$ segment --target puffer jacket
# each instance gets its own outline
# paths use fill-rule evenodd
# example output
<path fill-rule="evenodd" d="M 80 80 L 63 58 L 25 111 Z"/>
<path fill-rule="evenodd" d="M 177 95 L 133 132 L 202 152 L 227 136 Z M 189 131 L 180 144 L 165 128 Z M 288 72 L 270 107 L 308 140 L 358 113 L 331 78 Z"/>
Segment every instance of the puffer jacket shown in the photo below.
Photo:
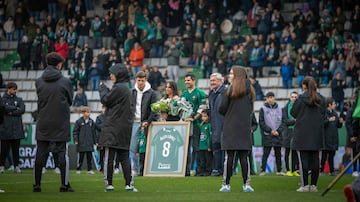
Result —
<path fill-rule="evenodd" d="M 8 140 L 21 139 L 25 138 L 22 121 L 22 116 L 25 112 L 25 106 L 23 101 L 22 98 L 18 97 L 15 95 L 11 95 L 7 93 L 4 93 L 2 100 L 2 102 L 4 106 L 4 113 L 3 122 L 0 126 L 0 139 L 3 140 Z"/>

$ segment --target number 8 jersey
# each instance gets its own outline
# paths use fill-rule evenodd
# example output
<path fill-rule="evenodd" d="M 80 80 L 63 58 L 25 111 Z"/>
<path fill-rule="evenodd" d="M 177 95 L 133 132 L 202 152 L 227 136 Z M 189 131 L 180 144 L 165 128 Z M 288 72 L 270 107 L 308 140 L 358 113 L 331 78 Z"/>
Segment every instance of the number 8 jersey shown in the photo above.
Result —
<path fill-rule="evenodd" d="M 154 148 L 153 160 L 151 169 L 156 172 L 157 171 L 178 171 L 182 170 L 178 167 L 179 152 L 179 148 L 184 145 L 184 141 L 181 136 L 177 129 L 171 128 L 163 128 L 158 131 L 155 135 L 151 144 Z"/>

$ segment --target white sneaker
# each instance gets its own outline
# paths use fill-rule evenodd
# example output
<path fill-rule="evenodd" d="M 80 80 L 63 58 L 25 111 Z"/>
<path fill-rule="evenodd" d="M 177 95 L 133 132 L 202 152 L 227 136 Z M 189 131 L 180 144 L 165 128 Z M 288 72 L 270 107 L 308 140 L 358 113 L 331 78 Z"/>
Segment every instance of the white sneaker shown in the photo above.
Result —
<path fill-rule="evenodd" d="M 356 171 L 352 173 L 353 178 L 354 177 L 358 177 L 359 176 L 359 172 Z"/>
<path fill-rule="evenodd" d="M 132 170 L 132 176 L 138 176 L 138 175 L 137 171 Z"/>
<path fill-rule="evenodd" d="M 14 166 L 12 164 L 8 169 L 8 171 L 14 171 Z"/>
<path fill-rule="evenodd" d="M 249 185 L 243 185 L 243 192 L 254 192 L 254 189 Z"/>
<path fill-rule="evenodd" d="M 5 167 L 4 166 L 0 166 L 0 173 L 4 173 L 5 171 Z"/>
<path fill-rule="evenodd" d="M 46 172 L 46 168 L 44 166 L 42 169 L 42 174 L 45 174 Z"/>
<path fill-rule="evenodd" d="M 131 185 L 132 186 L 126 185 L 125 190 L 128 192 L 138 192 L 138 188 L 137 190 L 135 187 Z"/>
<path fill-rule="evenodd" d="M 229 184 L 225 185 L 227 184 L 222 184 L 222 187 L 218 190 L 221 192 L 230 192 L 230 185 Z"/>
<path fill-rule="evenodd" d="M 119 174 L 120 171 L 117 167 L 114 171 L 114 174 Z"/>
<path fill-rule="evenodd" d="M 279 176 L 286 176 L 286 173 L 282 172 L 277 172 L 276 175 Z"/>
<path fill-rule="evenodd" d="M 266 172 L 262 172 L 258 175 L 261 176 L 265 176 L 266 174 Z"/>
<path fill-rule="evenodd" d="M 104 191 L 107 192 L 113 192 L 114 191 L 114 187 L 112 185 L 108 185 L 106 186 Z"/>
<path fill-rule="evenodd" d="M 93 174 L 91 175 L 95 174 L 92 170 L 88 171 L 87 170 L 87 174 Z"/>
<path fill-rule="evenodd" d="M 60 174 L 61 172 L 59 168 L 57 166 L 54 170 L 54 171 L 56 174 Z"/>
<path fill-rule="evenodd" d="M 16 166 L 14 172 L 15 173 L 19 173 L 17 174 L 21 173 L 21 170 L 19 166 Z"/>
<path fill-rule="evenodd" d="M 310 190 L 310 186 L 308 185 L 304 186 L 302 186 L 295 191 L 299 192 L 309 192 Z"/>
<path fill-rule="evenodd" d="M 318 192 L 317 186 L 315 185 L 311 185 L 310 188 L 310 192 Z"/>
<path fill-rule="evenodd" d="M 77 169 L 76 174 L 81 174 L 81 172 L 82 171 L 78 170 Z"/>

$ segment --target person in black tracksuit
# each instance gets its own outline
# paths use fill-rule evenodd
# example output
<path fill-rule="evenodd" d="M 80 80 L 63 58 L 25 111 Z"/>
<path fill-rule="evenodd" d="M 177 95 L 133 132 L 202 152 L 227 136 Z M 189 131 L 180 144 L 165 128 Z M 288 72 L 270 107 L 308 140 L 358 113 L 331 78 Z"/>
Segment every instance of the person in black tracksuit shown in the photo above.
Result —
<path fill-rule="evenodd" d="M 73 89 L 69 80 L 62 75 L 60 70 L 65 60 L 58 54 L 53 52 L 48 54 L 46 57 L 48 67 L 44 71 L 41 77 L 37 79 L 35 83 L 38 99 L 38 119 L 36 127 L 36 132 L 37 148 L 34 171 L 35 175 L 34 178 L 33 192 L 41 192 L 41 184 L 42 168 L 45 166 L 48 154 L 48 150 L 50 142 L 55 142 L 57 152 L 58 151 L 61 176 L 61 183 L 60 192 L 73 192 L 69 182 L 69 170 L 68 143 L 70 140 L 70 108 L 72 101 Z"/>
<path fill-rule="evenodd" d="M 263 151 L 261 171 L 260 175 L 262 176 L 266 174 L 266 170 L 267 160 L 269 156 L 271 149 L 274 148 L 274 150 L 276 161 L 277 175 L 285 175 L 282 171 L 281 163 L 282 165 L 281 158 L 282 134 L 284 126 L 282 123 L 282 109 L 278 105 L 275 100 L 275 96 L 273 92 L 268 92 L 266 95 L 266 101 L 263 106 L 260 110 L 259 115 L 259 124 L 261 132 L 262 138 Z"/>
<path fill-rule="evenodd" d="M 292 148 L 297 151 L 299 162 L 301 183 L 301 187 L 296 191 L 301 192 L 317 192 L 317 186 L 319 174 L 319 151 L 323 148 L 324 128 L 325 104 L 324 98 L 316 92 L 316 82 L 312 77 L 308 76 L 302 81 L 302 86 L 304 93 L 299 96 L 290 112 L 290 113 L 296 120 L 292 145 Z M 311 181 L 309 186 L 309 180 L 308 180 L 309 170 L 311 171 Z"/>
<path fill-rule="evenodd" d="M 74 142 L 77 147 L 78 156 L 77 173 L 80 174 L 80 172 L 84 158 L 84 157 L 86 153 L 87 163 L 87 168 L 88 174 L 94 174 L 92 170 L 92 154 L 94 145 L 96 145 L 96 128 L 94 120 L 90 118 L 90 108 L 88 107 L 83 107 L 82 110 L 83 116 L 78 119 L 75 123 L 75 125 L 73 131 Z"/>
<path fill-rule="evenodd" d="M 290 99 L 283 109 L 282 116 L 284 126 L 283 137 L 283 145 L 285 148 L 285 164 L 287 172 L 286 175 L 289 176 L 300 176 L 297 172 L 298 168 L 298 160 L 297 156 L 296 151 L 291 148 L 291 144 L 293 137 L 293 131 L 296 120 L 291 116 L 290 112 L 292 108 L 294 103 L 298 97 L 298 93 L 294 91 L 290 95 Z M 291 159 L 291 164 L 290 166 L 289 156 Z M 291 152 L 291 157 L 290 155 Z"/>
<path fill-rule="evenodd" d="M 103 126 L 104 121 L 105 119 L 105 115 L 106 107 L 104 106 L 102 106 L 102 110 L 100 115 L 96 117 L 95 125 L 96 129 L 96 141 L 98 144 L 100 136 Z M 97 148 L 98 151 L 100 155 L 99 156 L 99 160 L 100 170 L 98 171 L 103 172 L 104 170 L 104 148 L 98 145 Z"/>
<path fill-rule="evenodd" d="M 338 116 L 336 110 L 335 112 L 336 105 L 336 101 L 332 98 L 327 98 L 326 101 L 327 108 L 324 119 L 324 129 L 325 127 L 324 136 L 325 144 L 322 153 L 320 171 L 323 175 L 326 159 L 328 162 L 331 176 L 335 176 L 334 169 L 334 157 L 339 145 L 338 129 L 342 127 L 343 119 Z"/>
<path fill-rule="evenodd" d="M 113 85 L 112 89 L 107 88 L 104 83 L 101 83 L 99 89 L 101 103 L 106 107 L 105 117 L 98 145 L 104 147 L 105 152 L 104 169 L 105 192 L 109 192 L 114 190 L 113 183 L 113 170 L 115 154 L 118 155 L 122 166 L 123 173 L 125 180 L 125 190 L 135 192 L 138 190 L 133 186 L 133 180 L 131 174 L 131 167 L 129 157 L 129 151 L 133 120 L 132 108 L 131 110 L 132 103 L 131 94 L 128 85 L 130 78 L 129 73 L 125 65 L 121 64 L 116 64 L 109 68 L 110 78 L 114 85 Z"/>

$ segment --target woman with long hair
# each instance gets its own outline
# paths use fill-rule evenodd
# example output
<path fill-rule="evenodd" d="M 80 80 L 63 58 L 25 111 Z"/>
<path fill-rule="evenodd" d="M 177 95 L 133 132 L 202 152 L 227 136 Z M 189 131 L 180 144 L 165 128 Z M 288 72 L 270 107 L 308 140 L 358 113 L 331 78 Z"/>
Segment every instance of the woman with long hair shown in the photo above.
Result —
<path fill-rule="evenodd" d="M 219 109 L 220 114 L 224 115 L 224 119 L 223 134 L 221 140 L 221 149 L 225 150 L 224 173 L 224 178 L 220 192 L 230 192 L 230 179 L 232 175 L 235 153 L 237 152 L 239 157 L 242 171 L 243 183 L 243 192 L 253 192 L 254 190 L 250 185 L 250 174 L 248 154 L 251 150 L 252 146 L 252 140 L 251 115 L 253 111 L 253 104 L 255 100 L 255 92 L 247 75 L 245 69 L 238 67 L 232 67 L 229 76 L 229 80 L 231 84 L 223 94 Z"/>
<path fill-rule="evenodd" d="M 319 174 L 319 152 L 323 147 L 324 126 L 325 106 L 324 98 L 317 92 L 317 85 L 315 79 L 308 76 L 303 79 L 302 86 L 303 92 L 294 103 L 290 113 L 296 120 L 294 127 L 294 132 L 292 146 L 297 152 L 299 160 L 299 166 L 301 182 L 301 187 L 296 190 L 299 192 L 318 192 L 317 186 Z M 311 172 L 311 183 L 309 186 L 308 177 L 309 169 Z"/>
<path fill-rule="evenodd" d="M 163 99 L 169 99 L 172 101 L 176 101 L 180 99 L 176 82 L 172 81 L 167 81 L 165 85 L 165 95 Z M 166 113 L 161 115 L 163 119 L 164 119 L 167 121 L 178 121 L 180 120 L 180 116 L 175 116 Z"/>

